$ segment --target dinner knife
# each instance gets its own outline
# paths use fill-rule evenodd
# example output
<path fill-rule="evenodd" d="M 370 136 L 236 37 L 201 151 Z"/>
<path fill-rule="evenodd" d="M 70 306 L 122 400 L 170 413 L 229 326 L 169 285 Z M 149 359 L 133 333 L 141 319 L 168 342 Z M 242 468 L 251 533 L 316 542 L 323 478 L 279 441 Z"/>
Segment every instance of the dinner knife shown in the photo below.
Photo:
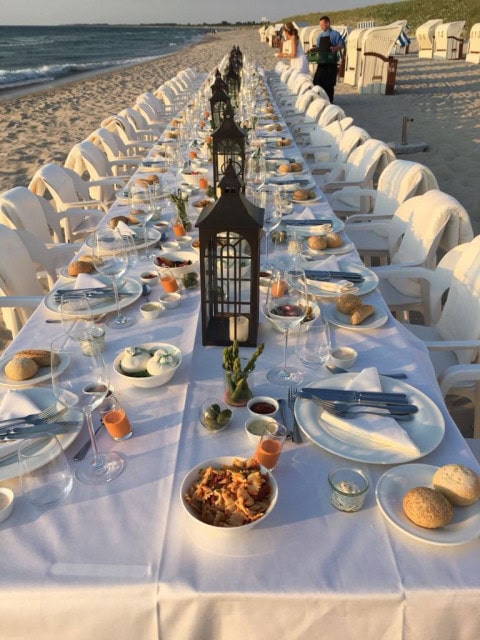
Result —
<path fill-rule="evenodd" d="M 370 401 L 364 401 L 351 403 L 343 401 L 337 401 L 341 407 L 348 407 L 350 412 L 350 406 L 351 408 L 353 416 L 357 407 L 365 407 L 374 408 L 387 411 L 393 415 L 412 415 L 418 412 L 418 406 L 411 404 L 402 404 L 386 402 Z M 325 404 L 332 404 L 332 401 L 327 401 L 311 396 L 310 399 L 328 412 L 329 412 L 329 407 Z"/>
<path fill-rule="evenodd" d="M 364 401 L 375 401 L 387 403 L 404 404 L 410 404 L 406 394 L 402 393 L 373 392 L 323 388 L 314 388 L 308 387 L 296 392 L 298 396 L 310 398 L 313 396 L 325 400 L 339 400 L 352 403 Z"/>
<path fill-rule="evenodd" d="M 297 226 L 301 227 L 306 226 L 311 226 L 328 225 L 326 224 L 332 225 L 333 221 L 330 219 L 323 219 L 315 218 L 317 219 L 303 220 L 297 220 L 293 219 L 289 220 L 282 220 L 282 224 L 286 226 Z"/>
<path fill-rule="evenodd" d="M 32 427 L 23 427 L 17 430 L 17 428 L 13 429 L 9 432 L 0 435 L 0 442 L 7 442 L 32 437 L 45 435 L 46 433 L 50 433 L 56 435 L 71 433 L 76 430 L 80 431 L 81 425 L 77 422 L 64 422 L 62 423 L 46 423 Z"/>
<path fill-rule="evenodd" d="M 311 271 L 305 271 L 306 278 L 311 280 L 320 281 L 327 279 L 347 279 L 351 281 L 360 283 L 364 281 L 364 277 L 360 274 L 352 272 L 334 271 Z"/>

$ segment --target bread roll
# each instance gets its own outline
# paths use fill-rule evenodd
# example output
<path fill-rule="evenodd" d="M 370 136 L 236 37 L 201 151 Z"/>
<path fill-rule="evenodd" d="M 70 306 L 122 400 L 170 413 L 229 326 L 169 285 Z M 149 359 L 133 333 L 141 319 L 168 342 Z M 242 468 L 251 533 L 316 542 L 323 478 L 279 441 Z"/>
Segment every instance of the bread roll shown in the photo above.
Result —
<path fill-rule="evenodd" d="M 144 178 L 135 178 L 134 181 L 134 185 L 146 188 L 148 188 L 149 184 L 148 180 L 147 180 Z"/>
<path fill-rule="evenodd" d="M 426 487 L 416 487 L 409 490 L 403 497 L 402 504 L 406 516 L 415 524 L 423 528 L 434 529 L 442 527 L 448 524 L 452 518 L 453 514 L 453 509 L 451 504 L 443 494 L 433 489 Z"/>
<path fill-rule="evenodd" d="M 21 381 L 32 378 L 38 372 L 38 366 L 33 359 L 26 357 L 21 357 L 12 359 L 5 367 L 5 375 L 12 380 Z"/>
<path fill-rule="evenodd" d="M 298 162 L 293 162 L 291 163 L 290 164 L 290 171 L 293 172 L 301 172 L 303 169 L 303 167 L 302 163 Z"/>
<path fill-rule="evenodd" d="M 327 247 L 332 248 L 336 248 L 342 246 L 343 242 L 342 238 L 339 234 L 334 232 L 330 232 L 325 236 L 327 244 Z"/>
<path fill-rule="evenodd" d="M 360 297 L 353 294 L 343 294 L 338 298 L 336 306 L 339 312 L 347 315 L 351 315 L 355 310 L 359 308 L 362 304 Z"/>
<path fill-rule="evenodd" d="M 51 353 L 49 350 L 39 349 L 29 349 L 25 350 L 22 350 L 14 354 L 13 359 L 28 358 L 34 361 L 39 367 L 46 366 L 51 366 Z"/>
<path fill-rule="evenodd" d="M 108 222 L 109 226 L 112 228 L 116 228 L 119 222 L 121 221 L 128 225 L 136 224 L 137 220 L 131 215 L 130 216 L 126 216 L 120 215 L 121 216 L 116 216 L 111 218 Z M 82 260 L 87 260 L 87 258 L 83 256 L 82 255 Z"/>
<path fill-rule="evenodd" d="M 74 261 L 68 265 L 67 270 L 68 275 L 72 276 L 76 276 L 80 273 L 91 273 L 94 269 L 94 265 L 92 262 L 80 260 L 76 260 L 78 261 Z"/>
<path fill-rule="evenodd" d="M 148 174 L 144 179 L 149 185 L 158 183 L 159 181 L 159 177 L 155 174 Z"/>
<path fill-rule="evenodd" d="M 361 304 L 361 306 L 356 309 L 351 315 L 350 320 L 351 325 L 358 325 L 365 321 L 369 317 L 373 315 L 375 311 L 375 307 L 371 305 L 367 304 Z"/>
<path fill-rule="evenodd" d="M 278 166 L 278 172 L 282 174 L 286 174 L 290 172 L 291 168 L 290 165 L 285 163 Z"/>
<path fill-rule="evenodd" d="M 480 498 L 480 478 L 475 471 L 466 466 L 458 464 L 448 464 L 439 468 L 433 476 L 432 483 L 435 489 L 443 494 L 453 504 L 459 506 L 464 506 L 472 504 Z"/>
<path fill-rule="evenodd" d="M 310 249 L 317 250 L 322 250 L 326 248 L 327 246 L 327 242 L 325 237 L 323 236 L 309 236 L 306 241 L 307 245 Z"/>

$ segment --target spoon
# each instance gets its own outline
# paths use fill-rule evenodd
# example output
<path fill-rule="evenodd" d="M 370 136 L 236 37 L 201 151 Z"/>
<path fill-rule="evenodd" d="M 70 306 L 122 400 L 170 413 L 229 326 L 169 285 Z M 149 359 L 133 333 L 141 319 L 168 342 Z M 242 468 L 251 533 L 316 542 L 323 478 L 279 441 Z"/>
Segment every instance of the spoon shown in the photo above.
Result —
<path fill-rule="evenodd" d="M 349 372 L 345 369 L 331 364 L 326 364 L 325 366 L 331 373 L 336 374 L 341 373 L 345 373 Z M 379 372 L 379 375 L 383 375 L 383 376 L 395 379 L 406 379 L 407 375 L 401 372 L 397 373 L 383 373 Z"/>

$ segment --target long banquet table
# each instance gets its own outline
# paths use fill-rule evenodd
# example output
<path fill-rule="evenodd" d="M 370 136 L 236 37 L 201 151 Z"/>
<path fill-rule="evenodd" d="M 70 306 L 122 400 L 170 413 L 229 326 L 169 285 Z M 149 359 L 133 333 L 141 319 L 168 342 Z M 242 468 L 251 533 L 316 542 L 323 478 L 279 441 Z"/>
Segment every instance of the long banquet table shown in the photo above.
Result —
<path fill-rule="evenodd" d="M 279 488 L 278 502 L 270 517 L 253 529 L 236 535 L 202 536 L 183 514 L 179 492 L 182 479 L 189 469 L 203 460 L 224 455 L 250 456 L 253 446 L 243 432 L 247 409 L 235 409 L 232 424 L 222 433 L 212 434 L 199 425 L 198 410 L 205 397 L 222 395 L 221 347 L 202 347 L 198 289 L 184 293 L 181 306 L 148 323 L 139 316 L 137 302 L 126 310 L 137 322 L 127 330 L 107 330 L 105 361 L 110 365 L 121 348 L 154 340 L 172 341 L 182 349 L 184 361 L 170 384 L 150 391 L 126 386 L 112 373 L 115 391 L 135 427 L 133 439 L 114 443 L 103 430 L 99 435 L 100 449 L 112 449 L 124 454 L 127 464 L 124 474 L 108 485 L 92 486 L 76 483 L 67 501 L 49 510 L 37 510 L 22 497 L 18 477 L 1 482 L 14 488 L 17 498 L 13 515 L 0 526 L 0 638 L 6 639 L 88 638 L 198 640 L 341 638 L 422 640 L 439 639 L 471 640 L 478 638 L 478 603 L 480 595 L 480 540 L 445 548 L 413 540 L 386 522 L 376 504 L 374 486 L 388 466 L 356 463 L 367 475 L 371 483 L 364 508 L 354 515 L 336 511 L 329 501 L 327 474 L 332 468 L 351 463 L 308 442 L 286 444 L 275 474 Z M 357 333 L 332 326 L 332 343 L 353 346 L 360 352 L 355 371 L 369 365 L 406 371 L 409 383 L 423 391 L 441 408 L 446 424 L 445 436 L 438 448 L 420 461 L 437 466 L 454 461 L 476 468 L 477 464 L 445 408 L 425 347 L 390 316 L 382 328 Z M 259 341 L 265 341 L 265 350 L 257 363 L 253 385 L 255 393 L 286 397 L 286 389 L 269 385 L 264 373 L 281 359 L 282 336 L 264 321 L 260 325 Z M 41 305 L 6 354 L 21 348 L 47 346 L 62 327 L 44 322 L 54 315 Z M 69 457 L 87 437 L 86 428 L 66 453 Z M 385 307 L 378 291 L 365 298 Z M 325 202 L 316 210 L 333 215 Z M 343 259 L 359 262 L 354 250 Z M 294 361 L 294 340 L 289 347 L 289 359 Z M 120 212 L 118 204 L 107 215 Z M 307 371 L 305 382 L 315 378 Z"/>

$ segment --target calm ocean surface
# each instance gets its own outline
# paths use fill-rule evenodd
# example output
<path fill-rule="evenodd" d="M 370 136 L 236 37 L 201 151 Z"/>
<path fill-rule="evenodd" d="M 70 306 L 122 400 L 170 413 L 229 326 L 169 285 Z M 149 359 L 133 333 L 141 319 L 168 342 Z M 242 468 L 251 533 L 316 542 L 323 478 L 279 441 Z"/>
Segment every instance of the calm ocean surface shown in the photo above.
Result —
<path fill-rule="evenodd" d="M 193 27 L 142 27 L 134 26 L 73 25 L 69 26 L 50 26 L 26 27 L 18 26 L 0 27 L 0 89 L 11 89 L 27 85 L 50 81 L 77 73 L 96 70 L 108 67 L 146 61 L 159 56 L 174 52 L 178 48 L 194 43 L 204 35 L 206 29 Z"/>

